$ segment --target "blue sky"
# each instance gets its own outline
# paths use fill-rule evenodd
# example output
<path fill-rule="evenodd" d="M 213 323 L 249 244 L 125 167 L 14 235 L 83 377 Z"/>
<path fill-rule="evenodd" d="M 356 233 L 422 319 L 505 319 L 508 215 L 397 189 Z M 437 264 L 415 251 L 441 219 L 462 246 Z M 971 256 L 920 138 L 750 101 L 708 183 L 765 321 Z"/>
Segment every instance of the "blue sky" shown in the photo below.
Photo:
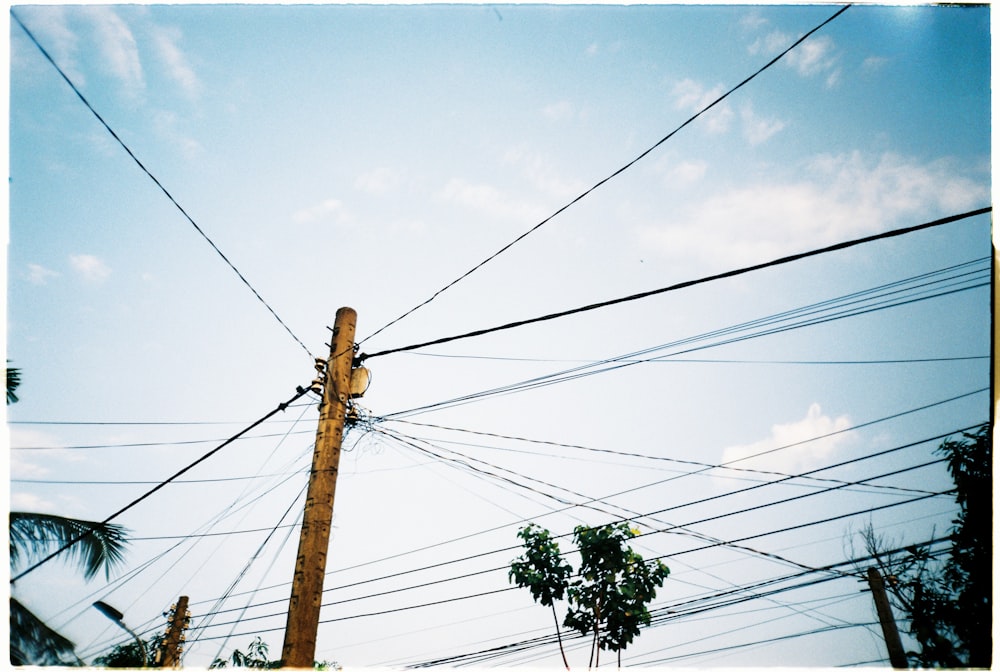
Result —
<path fill-rule="evenodd" d="M 356 308 L 361 352 L 372 353 L 612 299 L 991 205 L 989 9 L 854 6 L 628 169 L 589 192 L 838 10 L 832 6 L 129 6 L 15 6 L 13 10 L 101 116 L 298 337 L 302 348 L 93 116 L 17 24 L 11 21 L 7 358 L 24 371 L 19 403 L 9 407 L 11 507 L 100 521 L 293 395 L 311 380 L 338 307 Z M 663 559 L 673 572 L 651 607 L 662 611 L 798 571 L 784 560 L 815 568 L 847 560 L 852 533 L 867 524 L 898 545 L 923 542 L 947 529 L 955 506 L 947 496 L 908 501 L 950 487 L 943 464 L 928 465 L 937 437 L 988 420 L 990 218 L 983 216 L 570 317 L 369 360 L 374 382 L 361 403 L 370 422 L 345 438 L 317 655 L 350 666 L 399 666 L 479 651 L 552 633 L 550 614 L 522 591 L 504 591 L 518 528 L 533 519 L 556 533 L 638 515 L 638 552 Z M 163 630 L 162 614 L 181 593 L 190 597 L 193 620 L 184 664 L 202 666 L 261 635 L 278 657 L 317 410 L 313 404 L 289 409 L 121 516 L 133 539 L 121 573 L 89 584 L 57 560 L 16 582 L 14 594 L 72 640 L 88 662 L 125 636 L 89 604 L 104 599 L 144 634 Z M 852 665 L 886 658 L 870 598 L 850 576 L 680 618 L 647 630 L 622 656 L 627 665 Z M 425 306 L 367 340 L 369 336 L 585 192 L 586 196 Z M 738 494 L 730 491 L 843 462 L 816 476 L 846 482 L 883 477 L 789 503 L 748 509 L 835 484 L 799 478 Z M 526 388 L 521 383 L 657 347 L 643 363 L 583 369 L 589 375 Z M 828 318 L 848 304 L 864 313 L 761 336 L 760 319 L 791 327 L 797 310 Z M 487 664 L 559 666 L 558 650 L 548 645 Z M 730 469 L 686 472 L 743 458 Z"/>

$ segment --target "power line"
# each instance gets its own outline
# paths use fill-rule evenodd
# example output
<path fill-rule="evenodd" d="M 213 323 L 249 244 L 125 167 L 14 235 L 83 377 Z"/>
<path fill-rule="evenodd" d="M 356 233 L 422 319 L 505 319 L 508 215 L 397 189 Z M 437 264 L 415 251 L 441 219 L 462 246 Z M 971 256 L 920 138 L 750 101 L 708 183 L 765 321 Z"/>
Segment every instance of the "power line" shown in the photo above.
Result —
<path fill-rule="evenodd" d="M 872 426 L 942 405 L 987 391 L 989 387 L 977 390 L 920 406 L 814 437 L 781 446 L 717 465 L 708 465 L 698 470 L 598 497 L 590 498 L 590 502 L 606 500 L 641 489 L 655 486 L 683 477 L 705 472 L 713 468 L 728 468 L 731 464 L 823 439 L 836 435 Z M 323 592 L 332 591 L 405 575 L 479 558 L 502 552 L 517 550 L 520 546 L 511 546 L 417 568 L 327 589 Z M 456 538 L 401 552 L 385 557 L 338 570 L 329 572 L 328 575 L 414 554 L 510 527 L 512 524 L 505 524 Z M 545 516 L 566 511 L 580 505 L 573 504 L 520 522 L 529 522 Z M 802 478 L 839 465 L 833 465 L 792 476 L 792 478 Z M 923 441 L 907 444 L 904 448 L 935 440 L 935 436 Z M 671 509 L 666 509 L 645 514 L 652 517 Z M 959 429 L 940 436 L 949 436 L 965 430 Z M 279 588 L 290 584 L 286 582 L 268 587 Z M 879 455 L 893 452 L 899 448 L 883 450 Z M 745 490 L 738 490 L 728 494 L 738 494 Z"/>
<path fill-rule="evenodd" d="M 57 550 L 29 567 L 10 579 L 11 584 L 67 550 L 94 532 L 97 526 L 106 524 L 121 514 L 135 506 L 220 450 L 274 415 L 285 410 L 288 405 L 311 391 L 307 388 L 299 387 L 295 395 L 287 402 L 279 404 L 276 408 L 205 454 L 163 481 L 142 495 L 109 516 L 86 532 L 70 540 Z"/>
<path fill-rule="evenodd" d="M 314 358 L 310 351 L 243 275 L 155 176 L 150 171 L 96 110 L 68 76 L 15 13 L 11 10 L 11 16 L 81 101 L 136 164 L 152 181 L 183 216 L 205 240 L 218 255 L 236 274 L 243 283 L 304 351 L 312 358 Z"/>
<path fill-rule="evenodd" d="M 849 309 L 819 317 L 807 317 L 823 311 L 814 310 L 799 321 L 770 326 L 783 320 L 801 316 L 802 311 L 821 304 L 764 318 L 655 346 L 639 351 L 602 360 L 594 364 L 583 365 L 491 389 L 384 415 L 381 419 L 394 419 L 469 403 L 492 396 L 511 394 L 574 380 L 650 362 L 659 362 L 671 357 L 803 328 L 940 297 L 989 285 L 989 278 L 983 277 L 980 283 L 963 287 L 941 290 L 933 294 L 917 295 L 913 298 L 899 298 L 891 303 L 887 302 Z M 769 326 L 764 329 L 701 345 L 696 345 L 652 358 L 634 359 L 635 357 L 658 351 L 732 334 L 758 326 Z M 939 280 L 929 284 L 937 284 L 944 281 Z"/>
<path fill-rule="evenodd" d="M 819 30 L 837 18 L 851 6 L 846 4 L 831 16 L 813 28 L 752 74 L 704 107 L 676 128 L 629 162 L 595 184 L 577 197 L 482 261 L 437 291 L 428 298 L 377 330 L 361 341 L 360 345 L 434 300 L 440 295 L 496 258 L 603 185 L 629 169 L 675 135 L 680 131 L 771 67 Z"/>
<path fill-rule="evenodd" d="M 663 606 L 651 611 L 652 619 L 650 627 L 656 627 L 668 622 L 750 601 L 839 579 L 846 575 L 841 572 L 835 572 L 838 568 L 872 560 L 874 555 L 837 562 L 818 568 L 798 572 L 718 591 L 711 591 L 706 594 Z M 555 643 L 555 634 L 511 643 L 485 650 L 407 665 L 411 669 L 416 668 L 477 662 Z M 781 587 L 764 592 L 753 592 L 821 572 L 834 572 L 809 582 Z M 913 546 L 930 546 L 951 540 L 947 538 L 938 538 L 922 542 Z M 905 551 L 907 547 L 896 549 L 889 552 Z M 729 598 L 724 602 L 717 602 L 721 598 Z"/>
<path fill-rule="evenodd" d="M 190 445 L 213 443 L 224 440 L 218 437 L 211 439 L 204 439 L 157 442 L 144 442 L 109 444 L 100 444 L 65 446 L 12 446 L 10 450 L 81 450 L 115 448 L 154 447 Z M 283 437 L 289 433 L 275 433 L 241 437 L 240 440 Z M 291 434 L 309 434 L 312 430 L 297 430 Z"/>
<path fill-rule="evenodd" d="M 479 336 L 560 318 L 641 299 L 751 272 L 876 241 L 900 236 L 926 229 L 951 223 L 991 212 L 991 206 L 939 219 L 914 226 L 900 228 L 774 259 L 770 261 L 677 283 L 672 285 L 545 315 L 512 322 L 497 326 L 372 353 L 359 355 L 359 361 L 372 358 L 421 348 Z"/>
<path fill-rule="evenodd" d="M 846 518 L 918 502 L 946 494 L 952 494 L 954 490 L 933 492 L 905 500 L 868 508 L 861 510 L 751 535 L 732 540 L 712 540 L 705 545 L 661 555 L 646 561 L 649 562 L 723 546 L 732 546 L 749 540 L 797 530 Z M 323 604 L 329 606 L 392 594 L 508 569 L 508 565 L 504 565 L 428 582 Z M 733 511 L 679 525 L 670 526 L 671 529 L 682 529 L 701 523 L 751 512 L 767 507 L 837 490 L 844 486 L 834 486 L 821 491 Z M 494 594 L 508 589 L 491 591 L 404 607 L 325 620 L 323 623 L 391 613 Z M 336 590 L 421 571 L 429 567 L 424 567 L 356 583 L 323 590 L 324 593 Z M 646 518 L 674 509 L 689 505 L 685 504 L 645 514 L 640 514 L 630 518 L 620 519 L 625 521 Z M 845 575 L 830 568 L 814 568 L 792 562 L 796 567 L 803 568 L 807 573 L 828 571 L 838 575 Z M 856 481 L 860 483 L 897 474 L 910 468 L 890 472 Z M 826 467 L 824 469 L 832 468 L 869 459 L 870 455 Z M 507 550 L 515 550 L 521 546 L 516 546 L 471 557 L 479 557 Z M 647 536 L 671 531 L 670 529 L 659 529 L 639 536 Z M 432 565 L 436 567 L 463 561 L 469 557 Z M 266 614 L 253 618 L 264 618 L 279 614 Z M 260 605 L 277 603 L 285 600 L 274 600 Z M 737 491 L 723 495 L 738 494 L 743 491 Z M 216 625 L 227 625 L 232 623 L 227 622 Z M 553 538 L 558 538 L 569 535 L 559 535 Z"/>
<path fill-rule="evenodd" d="M 482 436 L 518 441 L 532 444 L 565 448 L 624 457 L 630 457 L 658 461 L 662 461 L 689 466 L 706 467 L 710 469 L 720 469 L 771 476 L 778 476 L 784 479 L 791 479 L 804 478 L 800 475 L 792 475 L 779 471 L 741 467 L 735 467 L 725 464 L 716 464 L 657 455 L 621 451 L 548 441 L 525 438 L 444 426 L 427 423 L 421 423 L 402 420 L 390 420 L 390 421 Z M 805 477 L 809 480 L 824 482 L 844 483 L 836 479 Z M 911 489 L 900 489 L 911 492 Z M 491 446 L 477 446 L 489 448 Z M 691 472 L 681 472 L 685 474 Z"/>
<path fill-rule="evenodd" d="M 623 359 L 618 361 L 626 363 L 640 363 L 653 362 L 673 364 L 751 364 L 774 365 L 875 365 L 949 362 L 990 359 L 989 355 L 973 356 L 937 357 L 895 359 L 843 360 L 789 360 L 703 359 L 677 358 L 649 360 L 635 360 Z M 515 357 L 414 352 L 408 352 L 412 355 L 450 359 L 484 360 L 489 361 L 539 363 L 562 363 L 601 364 L 608 360 Z"/>

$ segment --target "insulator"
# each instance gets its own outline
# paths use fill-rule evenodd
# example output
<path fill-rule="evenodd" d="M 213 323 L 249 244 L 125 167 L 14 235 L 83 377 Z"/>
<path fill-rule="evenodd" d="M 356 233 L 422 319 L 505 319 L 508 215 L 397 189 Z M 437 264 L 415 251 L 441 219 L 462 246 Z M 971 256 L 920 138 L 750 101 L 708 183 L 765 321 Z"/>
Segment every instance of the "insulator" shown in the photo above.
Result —
<path fill-rule="evenodd" d="M 327 367 L 327 363 L 324 359 L 317 357 L 314 365 L 316 370 L 321 372 Z"/>
<path fill-rule="evenodd" d="M 321 393 L 323 386 L 323 382 L 321 378 L 317 378 L 313 380 L 310 386 L 310 390 L 317 393 Z"/>

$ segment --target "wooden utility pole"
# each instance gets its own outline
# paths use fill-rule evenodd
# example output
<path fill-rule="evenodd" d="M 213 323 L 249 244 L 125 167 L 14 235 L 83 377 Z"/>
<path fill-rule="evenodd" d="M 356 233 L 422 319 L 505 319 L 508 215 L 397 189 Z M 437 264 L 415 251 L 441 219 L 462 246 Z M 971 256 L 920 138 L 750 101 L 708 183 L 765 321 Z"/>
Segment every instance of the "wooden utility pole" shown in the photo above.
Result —
<path fill-rule="evenodd" d="M 908 664 L 888 598 L 886 594 L 883 578 L 875 567 L 869 567 L 867 571 L 867 580 L 873 595 L 883 634 L 887 647 L 891 665 L 897 669 L 908 669 Z"/>
<path fill-rule="evenodd" d="M 293 580 L 282 654 L 283 667 L 313 668 L 317 634 L 341 445 L 350 390 L 357 314 L 353 309 L 345 307 L 337 310 L 330 353 L 325 369 L 320 416 Z"/>
<path fill-rule="evenodd" d="M 180 663 L 181 645 L 183 638 L 183 633 L 187 628 L 189 621 L 187 606 L 189 600 L 188 596 L 180 596 L 177 602 L 173 607 L 166 634 L 156 657 L 155 663 L 157 667 L 178 667 Z"/>

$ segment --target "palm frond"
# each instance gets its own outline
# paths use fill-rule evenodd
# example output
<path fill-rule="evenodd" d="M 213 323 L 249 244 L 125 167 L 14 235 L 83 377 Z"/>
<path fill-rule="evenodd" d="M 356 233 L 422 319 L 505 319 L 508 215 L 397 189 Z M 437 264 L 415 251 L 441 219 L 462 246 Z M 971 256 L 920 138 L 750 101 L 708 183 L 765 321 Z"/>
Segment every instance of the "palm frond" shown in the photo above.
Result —
<path fill-rule="evenodd" d="M 15 391 L 19 386 L 21 381 L 20 376 L 20 369 L 7 366 L 6 375 L 7 381 L 6 385 L 7 395 L 7 405 L 19 401 Z M 7 363 L 10 363 L 8 359 Z"/>
<path fill-rule="evenodd" d="M 123 561 L 127 530 L 120 525 L 79 520 L 44 513 L 10 512 L 10 559 L 12 569 L 20 562 L 39 558 L 78 538 L 77 542 L 66 551 L 67 560 L 79 562 L 86 578 L 91 580 L 102 568 L 107 576 Z"/>
<path fill-rule="evenodd" d="M 17 600 L 11 596 L 10 601 L 10 660 L 12 665 L 81 665 L 82 661 L 76 656 L 73 642 L 54 631 Z"/>

